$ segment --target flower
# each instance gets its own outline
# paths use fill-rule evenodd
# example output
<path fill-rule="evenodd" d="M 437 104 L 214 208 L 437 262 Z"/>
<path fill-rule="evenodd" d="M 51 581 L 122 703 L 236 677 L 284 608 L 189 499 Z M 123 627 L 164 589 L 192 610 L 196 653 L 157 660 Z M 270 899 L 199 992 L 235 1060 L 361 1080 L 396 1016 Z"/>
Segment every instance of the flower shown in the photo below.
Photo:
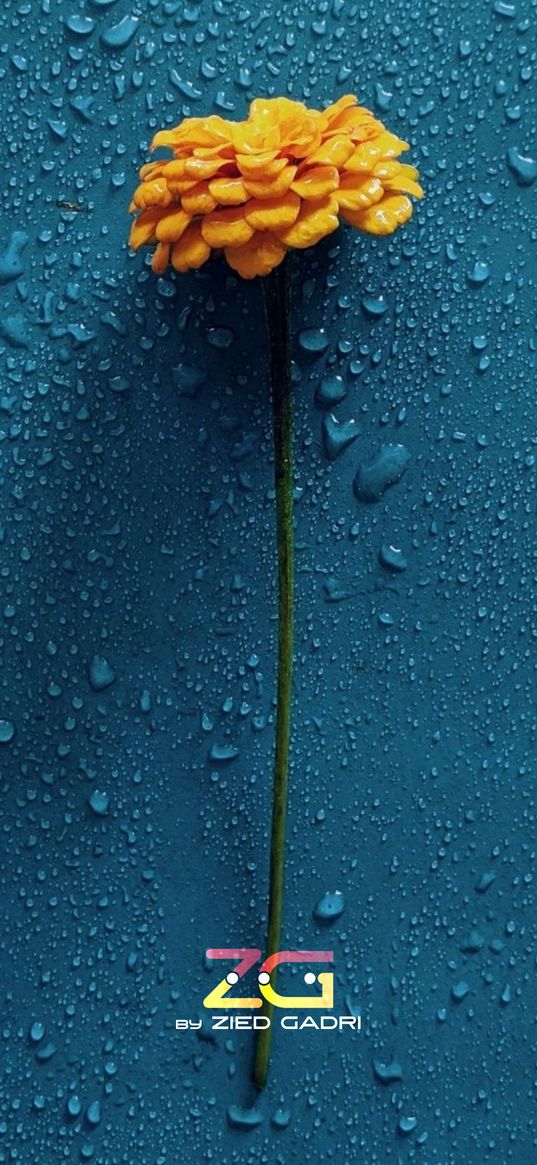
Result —
<path fill-rule="evenodd" d="M 286 98 L 254 99 L 246 119 L 235 123 L 216 116 L 186 119 L 174 128 L 156 133 L 151 147 L 169 147 L 174 157 L 143 165 L 130 210 L 138 215 L 130 230 L 130 245 L 136 250 L 145 244 L 155 245 L 151 264 L 155 273 L 162 274 L 170 263 L 179 273 L 202 266 L 214 251 L 223 251 L 228 264 L 244 278 L 266 275 L 282 261 L 288 249 L 311 247 L 338 228 L 340 217 L 357 229 L 376 235 L 389 235 L 412 216 L 410 196 L 422 197 L 417 169 L 396 159 L 409 147 L 363 107 L 358 106 L 356 96 L 346 95 L 322 112 Z"/>

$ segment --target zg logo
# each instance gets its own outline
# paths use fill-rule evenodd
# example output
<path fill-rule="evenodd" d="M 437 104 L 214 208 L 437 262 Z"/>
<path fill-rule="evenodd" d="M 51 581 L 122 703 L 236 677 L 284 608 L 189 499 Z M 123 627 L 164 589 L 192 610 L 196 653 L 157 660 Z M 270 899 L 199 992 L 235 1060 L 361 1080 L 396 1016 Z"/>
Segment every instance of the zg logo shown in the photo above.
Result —
<path fill-rule="evenodd" d="M 279 965 L 293 963 L 333 963 L 333 951 L 322 951 L 300 950 L 298 951 L 281 951 L 268 956 L 262 963 L 258 973 L 258 984 L 262 995 L 267 1002 L 277 1008 L 322 1008 L 327 1009 L 333 1007 L 333 974 L 326 972 L 317 973 L 307 972 L 304 977 L 306 984 L 311 985 L 317 982 L 321 985 L 322 995 L 289 996 L 281 995 L 271 986 L 270 979 L 271 972 Z M 203 1005 L 207 1008 L 259 1008 L 264 1004 L 260 997 L 232 997 L 227 993 L 261 958 L 262 953 L 259 949 L 243 948 L 211 948 L 205 951 L 208 959 L 215 960 L 240 960 L 226 976 L 203 1000 Z"/>

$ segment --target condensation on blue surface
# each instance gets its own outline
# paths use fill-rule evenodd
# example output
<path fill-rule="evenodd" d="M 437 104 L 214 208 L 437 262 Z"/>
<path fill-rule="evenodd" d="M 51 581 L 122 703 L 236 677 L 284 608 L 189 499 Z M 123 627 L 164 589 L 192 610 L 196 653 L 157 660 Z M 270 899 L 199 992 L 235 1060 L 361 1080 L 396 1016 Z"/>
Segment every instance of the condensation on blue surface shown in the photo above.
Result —
<path fill-rule="evenodd" d="M 232 1 L 3 0 L 1 54 L 5 170 L 1 243 L 2 687 L 0 738 L 3 873 L 1 1162 L 174 1165 L 178 1162 L 420 1162 L 424 1165 L 526 1164 L 535 1154 L 536 921 L 534 908 L 535 568 L 535 251 L 536 231 L 535 2 L 337 0 L 247 7 Z M 263 946 L 273 727 L 275 604 L 271 444 L 259 285 L 238 283 L 218 261 L 195 276 L 159 279 L 126 247 L 128 201 L 154 130 L 191 114 L 243 116 L 251 96 L 287 93 L 318 106 L 354 91 L 410 143 L 427 192 L 411 223 L 389 241 L 343 231 L 295 262 L 297 621 L 295 698 L 285 946 L 335 949 L 337 1012 L 361 1011 L 363 1034 L 277 1033 L 269 1087 L 248 1117 L 251 1037 L 175 1033 L 175 1018 L 201 1016 L 203 997 L 217 979 L 202 957 L 209 945 Z M 324 920 L 317 904 L 338 891 L 344 910 Z"/>

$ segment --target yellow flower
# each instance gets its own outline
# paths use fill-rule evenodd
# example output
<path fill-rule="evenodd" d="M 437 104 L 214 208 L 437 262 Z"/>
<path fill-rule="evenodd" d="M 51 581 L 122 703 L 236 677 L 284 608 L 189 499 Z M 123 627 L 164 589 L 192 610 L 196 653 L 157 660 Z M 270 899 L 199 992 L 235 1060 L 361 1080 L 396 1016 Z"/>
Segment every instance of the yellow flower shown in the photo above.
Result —
<path fill-rule="evenodd" d="M 354 95 L 346 95 L 322 112 L 286 98 L 255 99 L 244 122 L 231 122 L 217 116 L 186 119 L 175 128 L 157 133 L 151 147 L 170 147 L 174 157 L 143 165 L 130 209 L 139 215 L 132 225 L 129 242 L 135 250 L 144 245 L 156 245 L 151 264 L 155 272 L 162 274 L 170 263 L 180 273 L 203 265 L 213 252 L 222 250 L 229 265 L 245 279 L 267 274 L 282 261 L 288 248 L 308 248 L 337 229 L 341 218 L 355 228 L 377 235 L 390 234 L 412 216 L 411 197 L 422 198 L 417 169 L 396 159 L 409 147 L 356 101 Z"/>

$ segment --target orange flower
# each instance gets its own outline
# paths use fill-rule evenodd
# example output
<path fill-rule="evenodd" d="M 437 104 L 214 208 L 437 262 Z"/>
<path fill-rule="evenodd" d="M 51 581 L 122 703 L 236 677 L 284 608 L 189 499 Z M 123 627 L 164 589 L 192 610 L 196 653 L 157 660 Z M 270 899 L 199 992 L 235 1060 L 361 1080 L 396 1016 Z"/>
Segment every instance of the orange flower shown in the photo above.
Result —
<path fill-rule="evenodd" d="M 355 97 L 348 94 L 322 112 L 286 98 L 254 99 L 246 120 L 233 123 L 217 116 L 187 119 L 173 129 L 158 132 L 151 147 L 170 147 L 174 157 L 143 165 L 130 210 L 138 215 L 131 228 L 129 244 L 136 250 L 145 244 L 156 244 L 151 264 L 155 273 L 163 274 L 169 263 L 180 272 L 200 267 L 214 251 L 223 251 L 228 264 L 245 279 L 267 274 L 282 261 L 288 248 L 308 248 L 337 229 L 340 217 L 356 228 L 377 235 L 390 234 L 412 216 L 411 196 L 422 198 L 417 169 L 396 159 L 409 145 L 390 132 L 366 109 L 357 105 Z"/>

